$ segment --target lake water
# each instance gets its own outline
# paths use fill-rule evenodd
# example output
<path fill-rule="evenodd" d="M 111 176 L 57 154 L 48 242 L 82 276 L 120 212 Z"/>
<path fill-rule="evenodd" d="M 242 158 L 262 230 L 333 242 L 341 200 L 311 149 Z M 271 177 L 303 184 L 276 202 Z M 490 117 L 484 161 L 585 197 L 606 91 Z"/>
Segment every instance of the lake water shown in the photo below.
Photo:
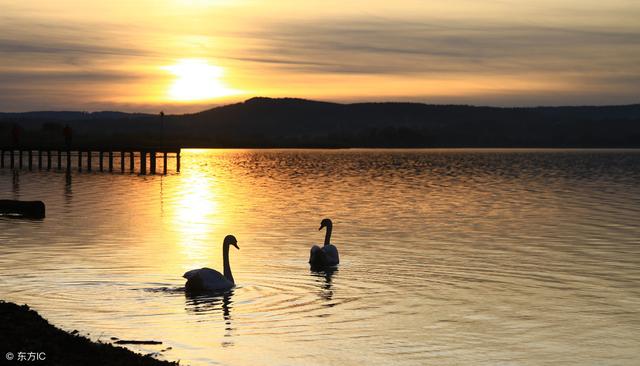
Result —
<path fill-rule="evenodd" d="M 69 176 L 62 172 L 0 170 L 0 198 L 41 199 L 47 203 L 47 218 L 41 221 L 0 218 L 0 299 L 31 305 L 55 325 L 67 330 L 77 329 L 95 339 L 161 340 L 163 345 L 131 348 L 191 365 L 640 365 L 640 151 L 464 150 L 183 150 L 183 172 L 166 176 L 74 172 Z M 181 275 L 187 270 L 204 266 L 221 269 L 221 245 L 225 234 L 235 234 L 241 250 L 231 249 L 231 264 L 238 287 L 226 296 L 194 298 L 185 297 Z M 323 217 L 334 219 L 333 243 L 340 249 L 342 263 L 334 274 L 310 272 L 307 262 L 310 245 L 322 243 L 325 234 L 317 230 Z"/>

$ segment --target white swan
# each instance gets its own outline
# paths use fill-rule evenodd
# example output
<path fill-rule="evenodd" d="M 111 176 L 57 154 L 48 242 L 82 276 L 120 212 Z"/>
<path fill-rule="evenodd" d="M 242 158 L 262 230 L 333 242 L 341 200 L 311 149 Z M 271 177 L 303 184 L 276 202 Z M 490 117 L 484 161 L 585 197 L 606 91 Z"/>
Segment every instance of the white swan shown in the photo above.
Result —
<path fill-rule="evenodd" d="M 311 248 L 309 263 L 312 268 L 319 268 L 333 266 L 339 264 L 339 256 L 337 248 L 330 243 L 330 239 L 332 231 L 332 222 L 330 219 L 326 218 L 321 221 L 320 231 L 321 230 L 326 227 L 324 246 L 322 247 L 315 245 Z"/>
<path fill-rule="evenodd" d="M 218 291 L 223 291 L 233 288 L 235 284 L 232 274 L 229 262 L 229 245 L 232 245 L 239 249 L 236 238 L 232 235 L 228 235 L 224 238 L 223 245 L 223 257 L 224 275 L 217 271 L 209 268 L 194 269 L 184 273 L 183 277 L 187 279 L 185 290 L 189 292 Z"/>

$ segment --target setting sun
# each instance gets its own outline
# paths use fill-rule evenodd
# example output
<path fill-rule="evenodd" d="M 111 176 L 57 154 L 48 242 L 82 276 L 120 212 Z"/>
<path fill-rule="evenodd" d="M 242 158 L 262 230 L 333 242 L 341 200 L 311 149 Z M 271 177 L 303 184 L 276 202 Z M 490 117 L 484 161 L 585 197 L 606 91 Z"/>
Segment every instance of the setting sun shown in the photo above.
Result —
<path fill-rule="evenodd" d="M 168 91 L 168 95 L 171 100 L 178 101 L 194 101 L 210 99 L 232 95 L 238 93 L 237 91 L 227 87 L 222 80 L 224 69 L 218 66 L 209 64 L 206 60 L 198 59 L 181 59 L 176 64 L 162 67 L 163 69 L 175 75 L 176 79 L 170 87 Z"/>

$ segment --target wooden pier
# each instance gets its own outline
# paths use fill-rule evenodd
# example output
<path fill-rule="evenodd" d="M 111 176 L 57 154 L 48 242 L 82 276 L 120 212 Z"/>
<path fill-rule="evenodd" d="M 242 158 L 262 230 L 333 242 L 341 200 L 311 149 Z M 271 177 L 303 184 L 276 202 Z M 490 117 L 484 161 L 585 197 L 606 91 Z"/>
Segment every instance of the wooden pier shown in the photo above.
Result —
<path fill-rule="evenodd" d="M 84 168 L 91 173 L 97 165 L 97 170 L 101 172 L 107 171 L 112 172 L 116 169 L 121 173 L 137 173 L 142 175 L 151 174 L 169 174 L 169 159 L 175 160 L 173 172 L 180 172 L 180 148 L 169 148 L 163 147 L 139 149 L 126 148 L 110 149 L 85 147 L 73 149 L 45 148 L 22 147 L 20 148 L 0 148 L 0 168 L 39 170 L 73 170 L 75 161 L 76 170 L 82 172 Z M 158 159 L 163 160 L 158 173 Z M 129 164 L 125 164 L 128 156 Z M 107 161 L 105 169 L 105 157 Z M 54 160 L 56 164 L 53 166 Z"/>

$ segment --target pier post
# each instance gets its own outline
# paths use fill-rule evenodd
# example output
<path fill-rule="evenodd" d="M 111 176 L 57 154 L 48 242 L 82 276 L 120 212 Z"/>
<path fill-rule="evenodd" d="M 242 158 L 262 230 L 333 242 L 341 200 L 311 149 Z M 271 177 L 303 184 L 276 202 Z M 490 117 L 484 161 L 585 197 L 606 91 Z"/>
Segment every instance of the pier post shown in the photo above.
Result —
<path fill-rule="evenodd" d="M 0 168 L 4 168 L 5 164 L 4 160 L 5 156 L 5 151 L 3 148 L 1 151 L 0 164 Z"/>
<path fill-rule="evenodd" d="M 110 150 L 108 154 L 108 166 L 109 172 L 112 172 L 113 170 L 113 151 Z"/>
<path fill-rule="evenodd" d="M 167 173 L 167 153 L 165 150 L 163 153 L 163 174 L 166 175 Z"/>
<path fill-rule="evenodd" d="M 39 149 L 38 152 L 38 169 L 42 169 L 42 150 Z"/>
<path fill-rule="evenodd" d="M 87 153 L 87 170 L 90 171 L 92 170 L 92 154 L 91 150 L 88 150 Z"/>
<path fill-rule="evenodd" d="M 10 152 L 10 157 L 11 161 L 10 164 L 10 168 L 13 169 L 15 165 L 14 160 L 14 151 L 12 148 Z"/>
<path fill-rule="evenodd" d="M 28 169 L 31 170 L 32 170 L 33 165 L 32 156 L 32 151 L 30 148 L 28 151 Z"/>
<path fill-rule="evenodd" d="M 57 168 L 60 169 L 61 169 L 62 163 L 61 165 L 61 161 L 62 151 L 61 150 L 57 150 Z"/>
<path fill-rule="evenodd" d="M 155 151 L 151 151 L 150 154 L 150 173 L 155 175 L 156 173 L 156 153 Z"/>
<path fill-rule="evenodd" d="M 69 150 L 67 150 L 67 157 L 66 170 L 69 171 L 71 170 L 71 151 Z"/>
<path fill-rule="evenodd" d="M 22 169 L 23 167 L 23 152 L 21 148 L 19 151 L 19 168 Z"/>
<path fill-rule="evenodd" d="M 176 155 L 176 170 L 179 174 L 180 170 L 180 151 L 179 149 Z"/>
<path fill-rule="evenodd" d="M 146 175 L 146 151 L 141 151 L 140 154 L 140 174 L 145 175 Z"/>
<path fill-rule="evenodd" d="M 103 161 L 104 157 L 104 153 L 103 151 L 99 151 L 99 171 L 102 172 L 104 171 Z"/>
<path fill-rule="evenodd" d="M 78 171 L 82 171 L 82 151 L 80 150 L 77 151 L 78 157 Z"/>
<path fill-rule="evenodd" d="M 121 173 L 124 173 L 125 169 L 125 151 L 120 151 L 120 167 Z"/>
<path fill-rule="evenodd" d="M 51 156 L 51 150 L 47 150 L 47 170 L 50 170 L 51 168 L 52 159 Z"/>
<path fill-rule="evenodd" d="M 132 151 L 129 152 L 130 162 L 129 160 L 130 168 L 130 173 L 133 173 L 135 170 L 135 165 L 134 152 Z"/>

